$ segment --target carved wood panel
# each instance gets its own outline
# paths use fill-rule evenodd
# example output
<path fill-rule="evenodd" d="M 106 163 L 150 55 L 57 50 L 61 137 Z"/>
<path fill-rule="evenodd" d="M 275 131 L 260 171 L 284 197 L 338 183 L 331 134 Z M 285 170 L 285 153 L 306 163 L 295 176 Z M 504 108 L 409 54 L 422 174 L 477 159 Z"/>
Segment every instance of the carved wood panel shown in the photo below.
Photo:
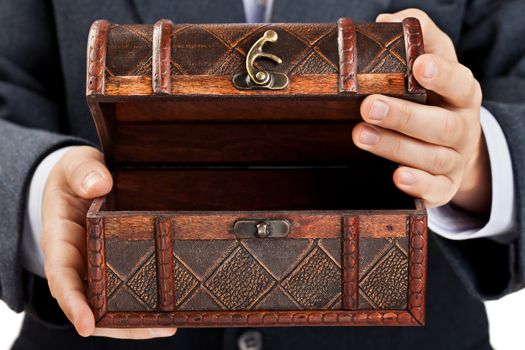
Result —
<path fill-rule="evenodd" d="M 155 254 L 155 242 L 152 240 L 129 240 L 111 239 L 106 241 L 106 279 L 108 306 L 108 311 L 151 311 L 159 309 L 157 273 L 157 266 Z"/>
<path fill-rule="evenodd" d="M 282 58 L 283 64 L 277 65 L 269 60 L 259 60 L 255 63 L 258 68 L 277 71 L 290 75 L 327 74 L 339 74 L 338 29 L 336 23 L 322 24 L 267 24 L 263 25 L 243 24 L 218 25 L 214 24 L 175 24 L 171 36 L 171 54 L 170 69 L 172 76 L 185 75 L 232 75 L 245 71 L 245 58 L 250 47 L 268 29 L 275 30 L 279 37 L 277 42 L 268 44 L 268 51 Z M 367 23 L 355 25 L 356 57 L 357 73 L 406 73 L 406 53 L 402 23 Z M 110 76 L 152 76 L 153 25 L 128 25 L 112 24 L 109 29 L 106 73 Z"/>
<path fill-rule="evenodd" d="M 360 216 L 359 220 L 365 234 L 359 236 L 359 299 L 358 309 L 407 309 L 409 255 L 408 240 L 407 234 L 409 227 L 408 217 L 403 215 L 391 216 L 387 221 L 382 217 L 370 216 Z M 377 234 L 379 230 L 387 231 L 382 234 Z M 396 230 L 403 233 L 402 235 L 396 234 Z"/>
<path fill-rule="evenodd" d="M 314 309 L 339 309 L 341 305 L 341 239 L 242 239 L 240 240 L 174 240 L 174 255 L 175 287 L 177 299 L 176 309 L 191 311 L 216 310 L 291 310 Z"/>
<path fill-rule="evenodd" d="M 160 311 L 161 295 L 174 295 L 174 306 L 164 310 L 196 311 L 279 310 L 380 309 L 407 309 L 409 257 L 408 238 L 394 231 L 390 237 L 374 236 L 373 229 L 381 229 L 382 225 L 367 217 L 355 216 L 347 218 L 348 242 L 339 238 L 310 239 L 263 239 L 173 240 L 173 279 L 166 279 L 172 286 L 165 286 L 166 291 L 159 290 L 158 260 L 155 256 L 155 240 L 122 240 L 113 238 L 106 242 L 106 286 L 108 298 L 108 311 Z M 389 227 L 406 228 L 394 221 Z M 408 218 L 400 216 L 405 225 L 408 230 Z M 359 235 L 359 222 L 363 228 L 364 235 Z"/>

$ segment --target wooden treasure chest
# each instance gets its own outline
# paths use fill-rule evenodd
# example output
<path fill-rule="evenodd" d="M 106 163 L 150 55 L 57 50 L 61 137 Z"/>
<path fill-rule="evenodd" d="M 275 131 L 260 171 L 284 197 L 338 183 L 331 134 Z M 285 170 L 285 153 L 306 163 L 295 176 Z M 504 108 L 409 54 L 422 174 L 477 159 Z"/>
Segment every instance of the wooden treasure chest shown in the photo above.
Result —
<path fill-rule="evenodd" d="M 361 119 L 358 106 L 366 95 L 379 93 L 424 103 L 427 94 L 412 76 L 413 61 L 424 52 L 419 21 L 409 17 L 401 23 L 355 23 L 344 17 L 336 23 L 308 24 L 176 24 L 164 19 L 152 25 L 121 25 L 102 20 L 93 23 L 89 36 L 87 59 L 87 99 L 114 183 L 112 193 L 93 202 L 87 216 L 87 229 L 89 300 L 99 327 L 178 327 L 423 325 L 425 321 L 427 218 L 422 202 L 405 195 L 394 186 L 391 177 L 396 165 L 358 149 L 351 140 L 351 130 Z"/>

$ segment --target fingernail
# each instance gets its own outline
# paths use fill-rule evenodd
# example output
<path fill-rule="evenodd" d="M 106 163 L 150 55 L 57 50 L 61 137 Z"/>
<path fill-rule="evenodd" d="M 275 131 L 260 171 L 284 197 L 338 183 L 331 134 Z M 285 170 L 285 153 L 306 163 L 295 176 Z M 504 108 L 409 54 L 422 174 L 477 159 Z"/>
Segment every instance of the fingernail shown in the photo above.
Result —
<path fill-rule="evenodd" d="M 415 176 L 409 171 L 401 171 L 399 175 L 399 179 L 402 185 L 412 185 L 415 181 Z"/>
<path fill-rule="evenodd" d="M 425 66 L 425 68 L 423 74 L 425 78 L 430 79 L 434 77 L 436 73 L 437 69 L 437 67 L 436 63 L 434 59 L 429 59 Z"/>
<path fill-rule="evenodd" d="M 91 171 L 93 172 L 88 173 L 84 178 L 81 185 L 83 190 L 85 191 L 89 191 L 89 189 L 97 183 L 102 177 L 102 175 L 96 171 Z"/>
<path fill-rule="evenodd" d="M 359 139 L 360 142 L 367 145 L 374 145 L 378 143 L 379 141 L 379 135 L 378 131 L 370 127 L 364 125 L 363 129 L 360 134 Z"/>
<path fill-rule="evenodd" d="M 369 117 L 370 119 L 379 121 L 385 119 L 389 110 L 389 105 L 383 101 L 381 100 L 375 100 L 372 105 L 369 113 Z"/>

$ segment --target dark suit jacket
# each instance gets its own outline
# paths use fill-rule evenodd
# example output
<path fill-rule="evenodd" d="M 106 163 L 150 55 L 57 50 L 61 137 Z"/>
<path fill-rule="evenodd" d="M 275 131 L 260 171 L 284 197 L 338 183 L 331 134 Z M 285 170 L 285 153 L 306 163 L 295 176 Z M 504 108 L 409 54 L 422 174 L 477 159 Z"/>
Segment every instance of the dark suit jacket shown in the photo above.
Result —
<path fill-rule="evenodd" d="M 96 133 L 85 100 L 85 48 L 89 26 L 96 19 L 105 18 L 117 23 L 145 22 L 152 23 L 161 18 L 169 18 L 175 22 L 244 22 L 241 0 L 110 0 L 92 1 L 70 0 L 0 0 L 0 216 L 0 297 L 17 312 L 26 309 L 29 313 L 16 348 L 91 348 L 95 345 L 103 348 L 126 344 L 129 349 L 148 347 L 185 349 L 234 347 L 240 330 L 181 330 L 174 338 L 141 342 L 128 342 L 104 339 L 80 339 L 70 326 L 58 326 L 64 319 L 48 291 L 45 282 L 23 271 L 19 261 L 19 239 L 22 229 L 27 186 L 36 165 L 50 152 L 65 145 L 97 142 Z M 519 238 L 508 244 L 499 244 L 489 239 L 454 242 L 432 235 L 429 244 L 427 326 L 423 328 L 287 328 L 261 330 L 265 347 L 274 349 L 285 348 L 380 349 L 384 348 L 427 349 L 489 349 L 486 314 L 481 299 L 497 298 L 522 287 L 524 282 L 524 247 L 522 221 L 525 217 L 525 185 L 525 143 L 523 136 L 525 129 L 525 1 L 463 0 L 300 0 L 275 0 L 273 22 L 298 22 L 335 21 L 338 17 L 347 16 L 359 21 L 372 21 L 379 12 L 392 12 L 409 7 L 419 7 L 427 12 L 453 40 L 462 62 L 471 68 L 483 86 L 484 105 L 495 115 L 503 129 L 509 144 L 515 173 Z"/>

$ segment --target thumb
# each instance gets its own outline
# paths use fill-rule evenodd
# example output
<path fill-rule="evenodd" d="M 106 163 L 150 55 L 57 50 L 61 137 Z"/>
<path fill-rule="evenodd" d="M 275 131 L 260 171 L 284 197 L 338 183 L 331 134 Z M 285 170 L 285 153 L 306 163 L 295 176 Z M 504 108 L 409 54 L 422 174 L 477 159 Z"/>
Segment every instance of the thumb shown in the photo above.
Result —
<path fill-rule="evenodd" d="M 61 161 L 66 180 L 73 193 L 78 196 L 85 199 L 92 199 L 106 194 L 110 192 L 113 184 L 111 175 L 104 163 L 103 155 L 96 148 L 85 146 L 79 146 L 65 154 Z"/>

